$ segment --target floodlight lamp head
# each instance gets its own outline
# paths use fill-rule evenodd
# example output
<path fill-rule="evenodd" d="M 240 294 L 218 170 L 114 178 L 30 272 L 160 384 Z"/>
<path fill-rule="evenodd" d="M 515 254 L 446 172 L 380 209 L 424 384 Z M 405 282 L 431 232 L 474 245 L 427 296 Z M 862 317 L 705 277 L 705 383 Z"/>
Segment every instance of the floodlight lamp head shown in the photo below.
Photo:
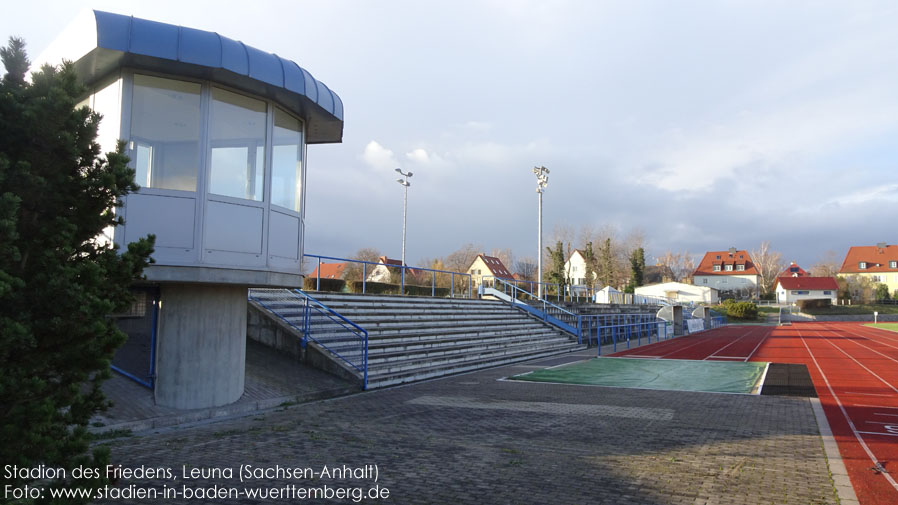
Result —
<path fill-rule="evenodd" d="M 401 173 L 401 169 L 399 168 L 395 168 L 395 171 Z"/>
<path fill-rule="evenodd" d="M 411 172 L 408 172 L 407 176 L 410 177 L 412 177 L 413 173 L 414 172 L 409 171 Z"/>

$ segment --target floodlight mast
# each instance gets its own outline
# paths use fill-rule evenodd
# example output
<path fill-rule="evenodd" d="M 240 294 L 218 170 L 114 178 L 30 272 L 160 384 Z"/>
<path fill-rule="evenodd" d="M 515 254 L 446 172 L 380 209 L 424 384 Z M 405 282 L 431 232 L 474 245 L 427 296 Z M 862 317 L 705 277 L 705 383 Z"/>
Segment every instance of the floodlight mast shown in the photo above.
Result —
<path fill-rule="evenodd" d="M 403 221 L 402 230 L 401 268 L 402 276 L 401 284 L 404 286 L 405 269 L 406 263 L 405 259 L 406 249 L 406 233 L 407 211 L 407 205 L 408 189 L 410 185 L 408 178 L 412 177 L 413 174 L 410 170 L 407 174 L 403 172 L 399 167 L 394 170 L 406 178 L 405 179 L 399 178 L 395 180 L 404 187 Z"/>
<path fill-rule="evenodd" d="M 537 264 L 538 270 L 537 274 L 538 290 L 538 297 L 542 298 L 543 294 L 542 273 L 542 196 L 548 182 L 549 169 L 543 166 L 533 167 L 533 172 L 537 178 L 538 208 L 538 245 Z"/>

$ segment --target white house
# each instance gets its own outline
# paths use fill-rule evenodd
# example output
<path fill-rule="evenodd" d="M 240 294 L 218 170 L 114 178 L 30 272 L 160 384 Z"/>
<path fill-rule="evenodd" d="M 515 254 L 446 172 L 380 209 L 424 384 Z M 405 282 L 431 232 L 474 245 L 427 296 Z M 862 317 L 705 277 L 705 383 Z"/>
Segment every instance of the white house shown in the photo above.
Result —
<path fill-rule="evenodd" d="M 707 303 L 714 304 L 718 303 L 718 290 L 707 286 L 700 286 L 674 282 L 668 282 L 637 287 L 635 290 L 636 295 L 655 297 L 662 298 L 667 298 L 677 302 L 684 302 Z"/>
<path fill-rule="evenodd" d="M 567 284 L 571 286 L 586 286 L 592 283 L 587 281 L 587 268 L 585 256 L 581 251 L 575 248 L 565 263 L 564 268 L 565 276 Z M 593 272 L 593 280 L 597 277 Z"/>
<path fill-rule="evenodd" d="M 747 251 L 732 248 L 727 251 L 715 251 L 707 252 L 693 274 L 693 283 L 698 286 L 703 286 L 717 289 L 720 293 L 729 292 L 737 296 L 752 296 L 758 292 L 760 277 L 759 273 Z"/>
<path fill-rule="evenodd" d="M 494 278 L 499 278 L 504 279 L 510 282 L 515 279 L 512 273 L 499 258 L 485 255 L 486 254 L 478 254 L 466 272 L 471 275 L 473 288 L 476 288 L 482 284 L 485 276 L 488 278 L 488 285 L 492 283 Z"/>
<path fill-rule="evenodd" d="M 799 300 L 810 299 L 830 299 L 833 304 L 837 303 L 838 289 L 838 285 L 834 277 L 778 277 L 775 290 L 778 303 L 794 303 Z"/>
<path fill-rule="evenodd" d="M 390 283 L 397 284 L 401 282 L 401 268 L 402 264 L 401 260 L 393 259 L 382 256 L 378 258 L 378 263 L 367 277 L 365 281 L 370 282 Z M 405 273 L 405 284 L 420 284 L 421 271 L 414 268 L 408 268 L 406 264 Z"/>

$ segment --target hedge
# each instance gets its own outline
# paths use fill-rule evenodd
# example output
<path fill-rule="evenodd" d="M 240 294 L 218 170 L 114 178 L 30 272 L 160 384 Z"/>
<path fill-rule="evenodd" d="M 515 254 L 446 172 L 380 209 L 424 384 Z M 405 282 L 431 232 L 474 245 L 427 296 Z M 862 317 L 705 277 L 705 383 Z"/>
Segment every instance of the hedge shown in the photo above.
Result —
<path fill-rule="evenodd" d="M 316 290 L 325 292 L 341 292 L 345 291 L 346 281 L 342 279 L 320 278 L 306 277 L 303 282 L 303 289 L 309 291 L 314 291 Z M 318 284 L 320 280 L 320 287 Z"/>
<path fill-rule="evenodd" d="M 758 316 L 758 312 L 757 305 L 753 303 L 744 301 L 734 302 L 727 300 L 728 303 L 724 303 L 724 307 L 726 308 L 728 317 L 740 319 L 756 319 Z"/>
<path fill-rule="evenodd" d="M 451 289 L 438 287 L 433 289 L 429 286 L 425 286 L 405 285 L 404 294 L 410 295 L 431 296 L 432 292 L 435 297 L 448 297 Z M 396 284 L 376 282 L 364 282 L 364 292 L 367 294 L 399 294 L 400 290 L 400 285 Z M 363 281 L 350 281 L 348 284 L 350 293 L 363 293 Z"/>

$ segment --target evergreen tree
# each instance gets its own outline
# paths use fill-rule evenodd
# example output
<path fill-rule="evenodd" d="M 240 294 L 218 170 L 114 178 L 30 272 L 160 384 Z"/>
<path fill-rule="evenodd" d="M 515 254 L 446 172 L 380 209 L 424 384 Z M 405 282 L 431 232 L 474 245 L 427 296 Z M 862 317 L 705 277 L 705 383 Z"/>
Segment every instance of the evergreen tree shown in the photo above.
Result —
<path fill-rule="evenodd" d="M 614 281 L 614 254 L 610 237 L 605 239 L 605 241 L 600 248 L 599 253 L 599 278 L 603 287 L 612 285 Z"/>
<path fill-rule="evenodd" d="M 113 213 L 117 199 L 137 188 L 122 148 L 101 158 L 95 139 L 100 116 L 85 107 L 75 109 L 76 102 L 87 93 L 77 80 L 71 62 L 56 68 L 48 66 L 32 74 L 31 84 L 24 79 L 29 66 L 22 39 L 13 38 L 0 53 L 6 72 L 0 85 L 0 420 L 0 462 L 27 468 L 42 464 L 67 469 L 80 465 L 102 468 L 108 458 L 108 450 L 98 449 L 89 454 L 87 424 L 92 415 L 108 405 L 99 387 L 108 376 L 112 354 L 125 338 L 107 315 L 125 310 L 130 304 L 129 284 L 140 276 L 152 250 L 152 237 L 130 245 L 124 254 L 95 240 L 106 227 L 122 223 Z M 34 480 L 2 473 L 0 486 L 22 487 Z M 50 485 L 73 487 L 98 487 L 103 479 L 74 481 L 68 479 Z"/>
<path fill-rule="evenodd" d="M 598 261 L 593 247 L 593 243 L 591 241 L 586 243 L 584 250 L 584 259 L 586 267 L 586 271 L 585 275 L 587 286 L 595 287 L 597 276 Z"/>
<path fill-rule="evenodd" d="M 558 284 L 561 293 L 566 282 L 565 269 L 565 255 L 563 242 L 558 241 L 555 248 L 547 248 L 550 256 L 551 265 L 545 277 L 547 282 L 549 283 Z"/>
<path fill-rule="evenodd" d="M 635 288 L 643 285 L 645 268 L 645 262 L 644 249 L 640 247 L 632 252 L 630 256 L 631 272 L 631 285 Z"/>

